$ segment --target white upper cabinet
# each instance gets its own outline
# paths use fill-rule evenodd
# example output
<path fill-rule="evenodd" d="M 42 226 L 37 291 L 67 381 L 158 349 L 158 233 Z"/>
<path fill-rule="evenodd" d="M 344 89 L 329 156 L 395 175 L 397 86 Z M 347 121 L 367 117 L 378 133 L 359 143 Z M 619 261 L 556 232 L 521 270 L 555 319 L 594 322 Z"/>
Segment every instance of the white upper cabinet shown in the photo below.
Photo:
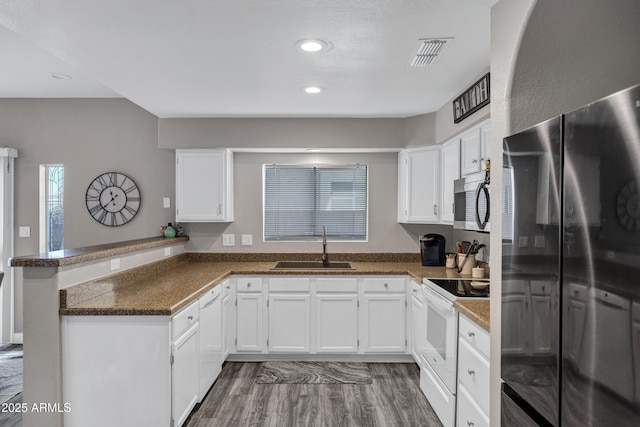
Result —
<path fill-rule="evenodd" d="M 490 121 L 486 121 L 465 132 L 460 136 L 461 152 L 461 174 L 462 176 L 481 171 L 486 169 L 486 162 L 490 157 L 489 146 L 490 148 Z"/>
<path fill-rule="evenodd" d="M 460 143 L 458 138 L 455 138 L 442 145 L 441 165 L 442 175 L 440 222 L 446 224 L 453 224 L 454 220 L 454 181 L 460 178 Z"/>
<path fill-rule="evenodd" d="M 233 221 L 233 154 L 229 150 L 209 149 L 177 149 L 176 154 L 176 222 L 228 222 Z"/>
<path fill-rule="evenodd" d="M 399 180 L 398 203 L 398 221 L 412 223 L 438 223 L 440 216 L 440 184 L 441 180 L 440 165 L 440 146 L 431 146 L 405 150 L 399 154 Z"/>
<path fill-rule="evenodd" d="M 398 223 L 431 223 L 454 224 L 454 181 L 462 176 L 486 169 L 486 161 L 489 157 L 491 125 L 489 119 L 442 144 L 403 150 L 398 155 Z"/>

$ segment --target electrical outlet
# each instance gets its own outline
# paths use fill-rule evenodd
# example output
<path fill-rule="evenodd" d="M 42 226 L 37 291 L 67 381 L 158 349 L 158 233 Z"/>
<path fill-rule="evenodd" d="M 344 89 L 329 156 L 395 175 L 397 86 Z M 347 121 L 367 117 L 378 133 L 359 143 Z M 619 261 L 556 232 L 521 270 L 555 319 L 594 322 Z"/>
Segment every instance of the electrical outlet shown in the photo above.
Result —
<path fill-rule="evenodd" d="M 30 237 L 30 226 L 20 226 L 19 229 L 19 237 Z"/>
<path fill-rule="evenodd" d="M 171 254 L 171 247 L 168 247 L 164 249 L 164 255 L 166 256 L 170 256 Z"/>
<path fill-rule="evenodd" d="M 115 270 L 120 269 L 120 258 L 115 258 L 110 260 L 110 267 L 111 271 Z"/>
<path fill-rule="evenodd" d="M 247 246 L 251 246 L 252 244 L 252 235 L 242 235 L 241 242 L 242 245 Z"/>
<path fill-rule="evenodd" d="M 235 244 L 235 235 L 233 234 L 223 234 L 223 246 L 234 246 Z"/>
<path fill-rule="evenodd" d="M 171 207 L 170 198 L 168 197 L 164 197 L 163 200 L 163 207 L 165 208 L 169 208 Z"/>
<path fill-rule="evenodd" d="M 518 245 L 520 248 L 524 248 L 528 247 L 528 236 L 520 236 L 518 241 Z"/>

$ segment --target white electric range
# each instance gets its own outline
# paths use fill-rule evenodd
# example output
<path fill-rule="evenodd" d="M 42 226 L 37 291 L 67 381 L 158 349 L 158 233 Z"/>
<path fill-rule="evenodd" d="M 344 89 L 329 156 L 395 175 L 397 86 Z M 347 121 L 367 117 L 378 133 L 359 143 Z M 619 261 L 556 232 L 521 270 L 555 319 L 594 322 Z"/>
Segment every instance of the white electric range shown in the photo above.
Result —
<path fill-rule="evenodd" d="M 421 339 L 420 354 L 423 361 L 420 382 L 421 388 L 436 413 L 445 427 L 453 427 L 455 422 L 457 378 L 458 311 L 452 306 L 454 301 L 462 299 L 489 299 L 489 286 L 481 290 L 475 289 L 470 285 L 471 279 L 425 279 L 423 281 L 423 291 L 425 302 L 423 315 L 426 322 L 426 339 Z M 472 281 L 484 281 L 479 278 Z"/>

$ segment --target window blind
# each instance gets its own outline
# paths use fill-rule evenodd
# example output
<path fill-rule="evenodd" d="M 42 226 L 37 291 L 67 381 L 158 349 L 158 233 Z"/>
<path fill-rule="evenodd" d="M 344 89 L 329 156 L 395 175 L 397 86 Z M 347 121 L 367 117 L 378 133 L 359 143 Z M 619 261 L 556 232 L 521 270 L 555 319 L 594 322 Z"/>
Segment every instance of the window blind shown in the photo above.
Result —
<path fill-rule="evenodd" d="M 292 241 L 321 240 L 324 225 L 327 229 L 327 237 L 335 240 L 346 240 L 363 241 L 367 239 L 367 165 L 357 165 L 321 166 L 315 165 L 264 165 L 264 241 Z"/>

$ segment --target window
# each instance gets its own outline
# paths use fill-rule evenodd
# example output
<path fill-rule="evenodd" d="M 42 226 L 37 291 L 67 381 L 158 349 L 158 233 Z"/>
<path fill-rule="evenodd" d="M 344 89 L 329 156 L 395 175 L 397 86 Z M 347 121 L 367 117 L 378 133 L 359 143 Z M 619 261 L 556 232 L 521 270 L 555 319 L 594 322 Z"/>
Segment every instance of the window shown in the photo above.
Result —
<path fill-rule="evenodd" d="M 60 250 L 64 248 L 64 165 L 40 165 L 40 250 L 44 252 Z"/>
<path fill-rule="evenodd" d="M 333 166 L 303 165 L 263 165 L 263 175 L 264 241 L 306 241 L 321 240 L 324 226 L 326 226 L 328 239 L 339 240 L 367 241 L 367 197 L 368 193 L 367 182 L 367 165 L 339 165 Z"/>

